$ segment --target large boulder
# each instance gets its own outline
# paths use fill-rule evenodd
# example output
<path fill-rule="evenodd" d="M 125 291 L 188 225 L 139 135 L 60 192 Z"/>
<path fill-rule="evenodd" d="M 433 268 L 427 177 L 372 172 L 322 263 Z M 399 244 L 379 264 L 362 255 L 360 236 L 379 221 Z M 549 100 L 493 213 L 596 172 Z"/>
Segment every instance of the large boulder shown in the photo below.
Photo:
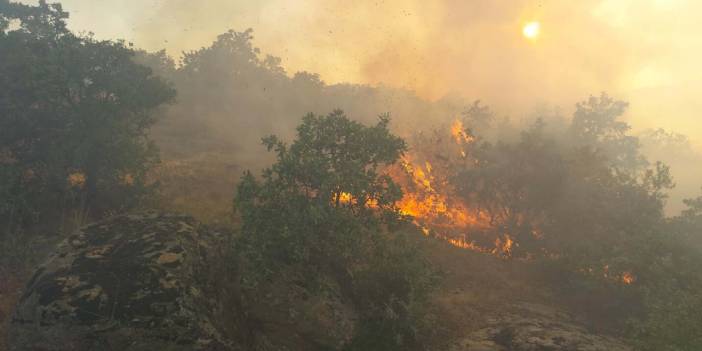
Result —
<path fill-rule="evenodd" d="M 47 262 L 40 266 L 28 284 L 14 315 L 10 331 L 10 350 L 235 350 L 234 343 L 223 337 L 213 321 L 216 303 L 202 293 L 207 289 L 203 280 L 208 246 L 217 245 L 217 233 L 200 227 L 189 217 L 168 214 L 146 213 L 120 216 L 85 227 L 65 240 Z"/>
<path fill-rule="evenodd" d="M 609 336 L 599 335 L 588 330 L 582 326 L 569 315 L 547 306 L 523 303 L 512 307 L 508 310 L 488 319 L 484 327 L 472 332 L 453 345 L 450 351 L 633 351 L 623 341 Z"/>

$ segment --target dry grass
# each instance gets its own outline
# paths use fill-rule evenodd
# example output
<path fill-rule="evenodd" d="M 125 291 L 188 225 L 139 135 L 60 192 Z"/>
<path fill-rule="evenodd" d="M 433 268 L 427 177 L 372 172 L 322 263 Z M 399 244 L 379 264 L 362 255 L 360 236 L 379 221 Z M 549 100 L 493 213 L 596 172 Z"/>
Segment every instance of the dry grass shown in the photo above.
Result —
<path fill-rule="evenodd" d="M 184 159 L 178 159 L 166 160 L 150 173 L 150 181 L 159 183 L 159 192 L 155 206 L 164 210 L 188 214 L 205 223 L 220 225 L 233 225 L 236 221 L 232 214 L 232 203 L 236 185 L 244 171 L 230 157 L 221 153 L 204 153 Z"/>
<path fill-rule="evenodd" d="M 478 329 L 484 325 L 486 319 L 500 314 L 516 304 L 527 302 L 548 305 L 553 303 L 549 288 L 535 282 L 541 281 L 539 270 L 530 262 L 503 259 L 490 254 L 480 253 L 456 247 L 438 240 L 429 246 L 428 253 L 431 262 L 443 272 L 444 276 L 440 286 L 434 294 L 432 301 L 437 314 L 441 314 L 441 323 L 448 333 L 444 338 L 453 339 L 465 335 L 470 331 Z"/>

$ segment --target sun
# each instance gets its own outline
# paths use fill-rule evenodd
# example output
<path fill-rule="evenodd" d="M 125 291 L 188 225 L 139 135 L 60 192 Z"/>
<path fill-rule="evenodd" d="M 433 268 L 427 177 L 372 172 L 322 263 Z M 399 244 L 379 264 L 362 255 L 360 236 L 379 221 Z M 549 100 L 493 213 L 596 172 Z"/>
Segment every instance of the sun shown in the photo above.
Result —
<path fill-rule="evenodd" d="M 540 23 L 535 21 L 533 21 L 525 24 L 523 28 L 522 32 L 525 37 L 529 39 L 535 39 L 539 36 L 540 32 Z"/>

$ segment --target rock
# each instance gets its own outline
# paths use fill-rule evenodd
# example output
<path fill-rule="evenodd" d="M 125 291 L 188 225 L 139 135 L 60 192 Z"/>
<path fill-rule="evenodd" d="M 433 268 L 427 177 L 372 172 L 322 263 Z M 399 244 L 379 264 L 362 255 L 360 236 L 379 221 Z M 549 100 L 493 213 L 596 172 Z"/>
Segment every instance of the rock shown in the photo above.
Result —
<path fill-rule="evenodd" d="M 235 343 L 223 337 L 212 321 L 213 303 L 203 295 L 202 264 L 207 246 L 216 244 L 216 234 L 200 227 L 190 217 L 153 213 L 124 215 L 85 227 L 65 240 L 47 262 L 40 266 L 28 284 L 14 315 L 10 329 L 10 350 L 236 350 Z"/>
<path fill-rule="evenodd" d="M 497 317 L 490 319 L 485 327 L 471 333 L 452 346 L 451 351 L 629 351 L 633 349 L 620 340 L 606 336 L 594 334 L 579 325 L 566 314 L 541 305 L 524 304 L 514 307 L 510 312 L 504 313 Z"/>

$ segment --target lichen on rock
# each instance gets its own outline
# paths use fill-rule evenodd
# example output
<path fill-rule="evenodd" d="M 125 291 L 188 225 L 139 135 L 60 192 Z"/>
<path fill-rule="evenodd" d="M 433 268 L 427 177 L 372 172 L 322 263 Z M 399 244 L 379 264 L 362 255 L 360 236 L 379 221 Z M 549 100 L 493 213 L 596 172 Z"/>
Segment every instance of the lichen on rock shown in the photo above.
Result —
<path fill-rule="evenodd" d="M 450 351 L 632 351 L 632 349 L 620 340 L 615 338 L 590 332 L 580 325 L 567 314 L 546 306 L 522 303 L 514 306 L 508 311 L 503 312 L 499 315 L 488 319 L 484 327 L 471 332 L 452 347 Z"/>
<path fill-rule="evenodd" d="M 11 346 L 13 350 L 235 350 L 234 343 L 224 338 L 211 320 L 212 312 L 199 293 L 202 289 L 196 274 L 202 269 L 203 255 L 202 245 L 213 245 L 217 237 L 212 232 L 199 227 L 193 219 L 185 216 L 149 212 L 142 214 L 123 215 L 85 227 L 65 240 L 45 263 L 40 266 L 28 284 L 14 315 L 10 332 Z"/>

